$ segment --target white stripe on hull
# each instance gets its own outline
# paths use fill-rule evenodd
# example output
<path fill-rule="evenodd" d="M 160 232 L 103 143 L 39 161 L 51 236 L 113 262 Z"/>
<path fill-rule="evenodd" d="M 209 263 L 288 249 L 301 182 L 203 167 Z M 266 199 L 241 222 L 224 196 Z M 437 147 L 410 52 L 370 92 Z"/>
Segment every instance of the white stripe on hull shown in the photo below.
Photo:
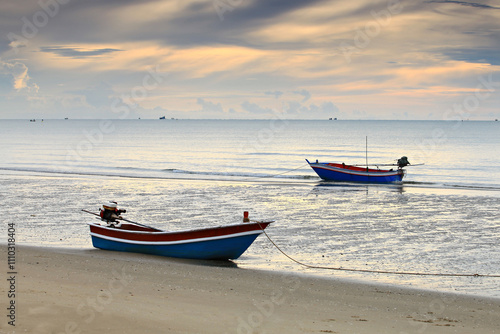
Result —
<path fill-rule="evenodd" d="M 260 230 L 253 230 L 255 231 L 250 231 L 231 234 L 212 237 L 200 238 L 188 239 L 184 240 L 168 241 L 145 241 L 131 240 L 119 238 L 112 237 L 91 232 L 90 235 L 96 237 L 112 241 L 130 244 L 147 245 L 172 245 L 198 242 L 219 240 L 249 235 L 257 234 L 261 234 L 263 232 Z"/>

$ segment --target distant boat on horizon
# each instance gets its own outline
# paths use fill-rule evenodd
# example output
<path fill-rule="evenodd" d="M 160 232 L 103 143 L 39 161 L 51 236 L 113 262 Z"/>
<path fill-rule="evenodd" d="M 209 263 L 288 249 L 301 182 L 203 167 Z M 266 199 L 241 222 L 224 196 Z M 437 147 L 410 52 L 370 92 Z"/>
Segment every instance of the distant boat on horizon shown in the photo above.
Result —
<path fill-rule="evenodd" d="M 165 120 L 165 116 L 162 116 L 158 118 L 161 120 Z"/>

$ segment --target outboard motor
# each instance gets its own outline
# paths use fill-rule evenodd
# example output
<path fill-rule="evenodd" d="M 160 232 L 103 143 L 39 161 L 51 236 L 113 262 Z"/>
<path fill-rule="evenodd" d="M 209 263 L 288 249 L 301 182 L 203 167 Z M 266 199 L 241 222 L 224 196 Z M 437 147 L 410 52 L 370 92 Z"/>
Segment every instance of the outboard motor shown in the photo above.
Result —
<path fill-rule="evenodd" d="M 103 205 L 103 209 L 100 210 L 100 215 L 102 220 L 104 221 L 111 222 L 115 222 L 116 219 L 119 218 L 120 214 L 126 212 L 126 210 L 118 209 L 117 207 L 117 203 L 115 202 L 110 202 Z"/>
<path fill-rule="evenodd" d="M 405 156 L 401 157 L 401 158 L 397 160 L 397 164 L 399 168 L 402 168 L 408 165 L 410 165 L 410 162 L 409 162 L 407 157 Z"/>

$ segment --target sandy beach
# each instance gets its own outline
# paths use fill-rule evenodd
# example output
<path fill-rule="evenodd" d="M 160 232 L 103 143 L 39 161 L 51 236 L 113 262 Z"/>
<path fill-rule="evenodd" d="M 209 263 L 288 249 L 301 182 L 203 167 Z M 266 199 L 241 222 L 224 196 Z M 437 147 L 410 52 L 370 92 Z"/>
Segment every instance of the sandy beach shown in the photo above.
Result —
<path fill-rule="evenodd" d="M 2 333 L 170 333 L 498 333 L 500 326 L 500 300 L 360 283 L 337 279 L 328 279 L 274 272 L 242 269 L 230 262 L 201 262 L 89 249 L 44 248 L 27 246 L 16 246 L 15 298 L 5 298 L 12 287 L 7 279 L 2 279 L 2 308 L 5 314 L 0 327 Z M 8 324 L 9 302 L 15 300 L 15 327 Z M 2 254 L 6 254 L 7 246 L 1 245 Z"/>

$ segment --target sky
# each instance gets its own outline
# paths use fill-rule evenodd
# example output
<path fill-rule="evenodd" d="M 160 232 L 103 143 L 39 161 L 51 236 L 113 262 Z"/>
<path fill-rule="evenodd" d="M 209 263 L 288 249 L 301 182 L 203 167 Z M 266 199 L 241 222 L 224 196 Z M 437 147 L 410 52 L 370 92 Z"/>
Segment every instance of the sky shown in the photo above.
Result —
<path fill-rule="evenodd" d="M 22 1 L 0 0 L 0 119 L 56 118 L 87 119 L 142 119 L 159 117 L 189 119 L 267 119 L 271 118 L 310 119 L 481 120 L 500 119 L 500 1 L 402 0 L 357 0 L 349 1 L 301 0 L 28 0 Z"/>

